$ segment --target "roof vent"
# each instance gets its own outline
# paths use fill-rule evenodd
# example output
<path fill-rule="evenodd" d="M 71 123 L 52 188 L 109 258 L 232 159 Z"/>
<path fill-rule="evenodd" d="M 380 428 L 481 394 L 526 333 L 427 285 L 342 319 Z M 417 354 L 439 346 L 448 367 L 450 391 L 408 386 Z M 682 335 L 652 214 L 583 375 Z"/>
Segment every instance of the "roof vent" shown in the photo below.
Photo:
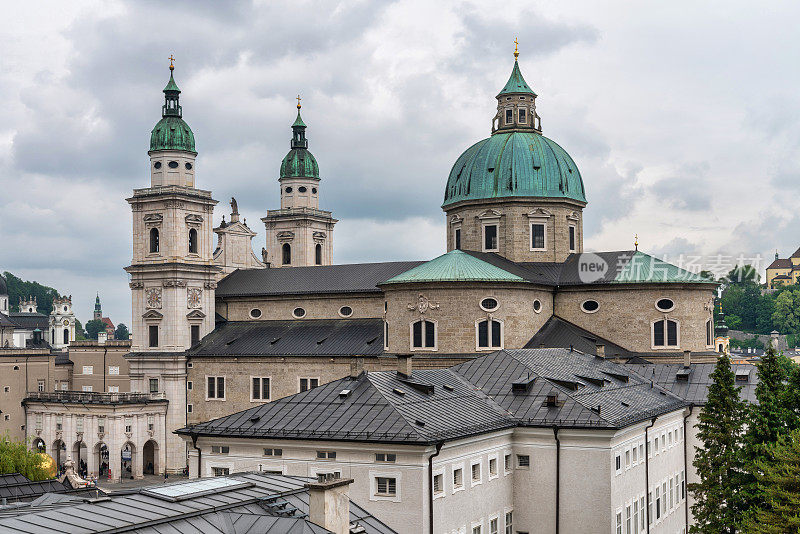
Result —
<path fill-rule="evenodd" d="M 543 406 L 550 407 L 555 407 L 559 406 L 558 392 L 554 390 L 547 394 L 546 399 Z"/>
<path fill-rule="evenodd" d="M 323 343 L 328 339 L 327 336 L 317 341 L 316 343 L 319 345 Z"/>
<path fill-rule="evenodd" d="M 253 423 L 254 423 L 258 422 L 261 418 L 261 416 L 259 415 L 255 415 L 250 418 L 250 422 Z"/>
<path fill-rule="evenodd" d="M 624 401 L 622 401 L 621 404 L 624 407 L 630 407 L 630 404 Z"/>
<path fill-rule="evenodd" d="M 576 377 L 580 378 L 580 379 L 593 384 L 602 387 L 605 383 L 607 381 L 601 378 L 597 378 L 580 375 L 576 375 Z"/>
<path fill-rule="evenodd" d="M 450 385 L 446 384 L 445 383 L 442 387 L 446 390 L 451 392 L 454 391 L 454 387 Z"/>
<path fill-rule="evenodd" d="M 529 392 L 536 379 L 535 377 L 531 378 L 529 377 L 527 380 L 519 381 L 512 383 L 512 394 L 525 394 Z"/>
<path fill-rule="evenodd" d="M 740 369 L 735 372 L 735 378 L 736 382 L 749 382 L 749 380 L 751 372 L 749 369 Z"/>
<path fill-rule="evenodd" d="M 600 414 L 601 412 L 601 405 L 598 404 L 596 407 L 590 407 L 590 410 L 593 412 L 597 414 Z"/>
<path fill-rule="evenodd" d="M 341 398 L 345 398 L 351 395 L 351 390 L 349 389 L 345 389 L 341 391 L 340 390 L 339 397 Z"/>
<path fill-rule="evenodd" d="M 397 379 L 402 383 L 407 385 L 412 388 L 422 393 L 428 394 L 432 394 L 434 391 L 434 384 L 420 382 L 403 378 Z"/>
<path fill-rule="evenodd" d="M 601 371 L 605 374 L 625 383 L 628 383 L 629 379 L 629 376 L 624 374 L 611 372 L 609 371 Z"/>
<path fill-rule="evenodd" d="M 393 391 L 394 393 L 398 395 L 403 396 L 405 395 L 405 392 L 402 390 L 398 388 L 394 388 Z"/>
<path fill-rule="evenodd" d="M 688 382 L 690 374 L 691 374 L 691 368 L 683 368 L 679 370 L 678 370 L 676 374 L 676 379 L 677 381 Z"/>
<path fill-rule="evenodd" d="M 425 423 L 424 422 L 419 420 L 415 420 L 415 424 L 420 427 L 424 427 L 425 425 Z"/>
<path fill-rule="evenodd" d="M 270 342 L 271 345 L 273 345 L 278 342 L 281 338 L 282 337 L 275 337 L 277 338 L 273 338 Z"/>
<path fill-rule="evenodd" d="M 370 345 L 372 344 L 380 338 L 380 336 L 375 336 L 377 337 L 374 337 L 365 343 L 368 345 Z"/>

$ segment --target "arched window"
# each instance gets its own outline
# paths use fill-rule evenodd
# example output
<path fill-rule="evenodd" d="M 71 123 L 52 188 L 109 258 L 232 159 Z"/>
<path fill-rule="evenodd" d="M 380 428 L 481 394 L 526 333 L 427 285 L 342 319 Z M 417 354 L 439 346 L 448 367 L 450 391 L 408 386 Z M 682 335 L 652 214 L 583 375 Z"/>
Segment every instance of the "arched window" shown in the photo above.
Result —
<path fill-rule="evenodd" d="M 152 228 L 150 231 L 150 253 L 158 253 L 160 249 L 159 242 L 159 232 L 157 228 Z"/>
<path fill-rule="evenodd" d="M 660 348 L 669 347 L 676 348 L 679 344 L 679 326 L 677 321 L 667 319 L 663 319 L 652 322 L 652 342 L 654 348 Z"/>
<path fill-rule="evenodd" d="M 421 319 L 412 323 L 411 342 L 412 349 L 436 349 L 436 327 L 435 322 L 423 319 Z"/>
<path fill-rule="evenodd" d="M 69 330 L 68 328 L 64 328 L 63 333 L 63 342 L 65 345 L 69 343 Z"/>
<path fill-rule="evenodd" d="M 713 336 L 713 323 L 711 319 L 709 319 L 706 323 L 706 345 L 709 346 L 713 345 L 714 341 Z"/>
<path fill-rule="evenodd" d="M 198 253 L 197 234 L 197 230 L 193 228 L 189 230 L 188 241 L 189 239 L 189 253 Z"/>
<path fill-rule="evenodd" d="M 503 345 L 503 326 L 500 321 L 492 319 L 487 319 L 477 322 L 477 345 L 478 349 L 501 349 Z"/>
<path fill-rule="evenodd" d="M 54 344 L 55 344 L 55 328 L 51 329 L 51 343 Z"/>
<path fill-rule="evenodd" d="M 718 351 L 719 353 L 723 353 L 724 352 L 724 348 L 722 343 L 720 343 L 718 347 Z"/>
<path fill-rule="evenodd" d="M 316 244 L 315 249 L 315 264 L 318 265 L 322 265 L 322 248 L 321 244 Z"/>
<path fill-rule="evenodd" d="M 284 243 L 282 247 L 282 265 L 291 265 L 291 245 L 288 243 Z"/>

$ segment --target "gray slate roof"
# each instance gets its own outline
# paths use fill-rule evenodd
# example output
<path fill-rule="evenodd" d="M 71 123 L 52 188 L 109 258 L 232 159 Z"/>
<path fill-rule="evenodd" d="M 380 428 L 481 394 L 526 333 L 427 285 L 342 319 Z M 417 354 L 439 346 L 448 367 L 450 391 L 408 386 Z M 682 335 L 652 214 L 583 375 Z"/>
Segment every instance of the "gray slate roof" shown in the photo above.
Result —
<path fill-rule="evenodd" d="M 8 316 L 2 313 L 0 313 L 0 328 L 15 328 L 17 327 L 16 323 L 11 320 Z"/>
<path fill-rule="evenodd" d="M 9 317 L 15 323 L 21 328 L 31 330 L 38 328 L 44 332 L 49 329 L 49 317 L 43 314 L 38 313 L 20 312 L 12 312 Z"/>
<path fill-rule="evenodd" d="M 675 364 L 631 363 L 625 365 L 647 380 L 652 380 L 657 384 L 675 395 L 696 406 L 706 405 L 709 386 L 714 382 L 710 377 L 715 367 L 715 363 L 694 363 L 690 365 L 688 380 L 678 380 L 678 374 L 684 370 L 683 364 Z M 755 365 L 749 364 L 732 364 L 731 368 L 740 378 L 736 380 L 736 385 L 741 387 L 740 397 L 750 402 L 756 402 L 755 391 L 758 382 L 757 369 Z"/>
<path fill-rule="evenodd" d="M 603 344 L 606 357 L 616 357 L 627 358 L 633 356 L 633 353 L 618 345 L 559 317 L 554 315 L 542 326 L 525 346 L 525 348 L 567 348 L 571 346 L 576 350 L 587 353 L 595 353 L 597 344 Z"/>
<path fill-rule="evenodd" d="M 165 533 L 181 533 L 191 532 L 235 534 L 321 534 L 329 531 L 307 521 L 309 491 L 302 486 L 310 479 L 255 473 L 245 473 L 223 477 L 147 487 L 97 500 L 78 503 L 69 501 L 52 503 L 44 507 L 15 508 L 6 512 L 0 511 L 0 531 L 22 533 L 57 532 L 83 534 L 106 532 Z M 350 523 L 362 526 L 366 534 L 396 534 L 393 530 L 351 500 L 350 507 Z M 206 484 L 225 484 L 227 480 L 231 485 L 205 491 L 200 490 Z M 169 495 L 185 493 L 173 490 L 180 487 L 188 489 L 189 493 L 175 498 Z"/>
<path fill-rule="evenodd" d="M 565 349 L 520 349 L 495 352 L 447 369 L 415 370 L 410 380 L 395 372 L 373 372 L 334 381 L 316 388 L 227 416 L 178 430 L 179 434 L 213 436 L 290 439 L 315 439 L 388 443 L 429 444 L 517 426 L 557 426 L 583 428 L 620 428 L 683 407 L 686 403 L 621 365 L 586 354 Z M 558 393 L 559 406 L 545 407 L 543 402 L 551 392 Z M 531 382 L 528 391 L 515 392 L 513 383 Z"/>
<path fill-rule="evenodd" d="M 365 293 L 374 292 L 379 293 L 378 284 L 423 263 L 419 261 L 392 262 L 281 268 L 239 270 L 235 271 L 220 281 L 216 290 L 216 297 L 258 296 L 263 295 L 294 295 L 328 293 Z"/>
<path fill-rule="evenodd" d="M 0 498 L 5 499 L 9 502 L 21 500 L 32 500 L 47 493 L 54 492 L 66 492 L 72 489 L 69 485 L 63 483 L 57 480 L 32 481 L 23 475 L 18 473 L 0 475 Z"/>
<path fill-rule="evenodd" d="M 273 356 L 290 355 L 324 356 L 329 355 L 381 355 L 383 351 L 383 319 L 370 319 L 302 320 L 280 321 L 229 321 L 221 324 L 188 352 L 190 357 L 215 356 L 263 355 Z"/>

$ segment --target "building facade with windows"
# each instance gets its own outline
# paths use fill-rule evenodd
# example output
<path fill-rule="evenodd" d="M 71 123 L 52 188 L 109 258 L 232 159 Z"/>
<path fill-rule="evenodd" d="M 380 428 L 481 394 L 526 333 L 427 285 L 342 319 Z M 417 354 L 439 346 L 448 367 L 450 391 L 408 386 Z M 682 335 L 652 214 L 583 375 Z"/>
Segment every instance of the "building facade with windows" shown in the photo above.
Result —
<path fill-rule="evenodd" d="M 783 286 L 797 284 L 800 277 L 800 247 L 788 258 L 780 258 L 776 250 L 774 261 L 766 268 L 767 288 L 774 289 Z"/>

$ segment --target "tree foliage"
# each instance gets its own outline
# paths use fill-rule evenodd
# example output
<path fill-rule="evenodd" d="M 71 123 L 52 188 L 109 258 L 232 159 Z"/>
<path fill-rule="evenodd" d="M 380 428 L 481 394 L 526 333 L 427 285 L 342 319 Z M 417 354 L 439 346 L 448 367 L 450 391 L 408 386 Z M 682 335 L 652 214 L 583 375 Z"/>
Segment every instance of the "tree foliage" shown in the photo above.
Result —
<path fill-rule="evenodd" d="M 87 322 L 85 328 L 88 339 L 98 340 L 98 332 L 103 332 L 107 329 L 105 324 L 102 320 L 94 319 Z"/>
<path fill-rule="evenodd" d="M 714 370 L 710 376 L 713 382 L 709 388 L 707 402 L 699 414 L 698 432 L 697 436 L 703 446 L 697 449 L 693 463 L 701 480 L 688 486 L 695 499 L 692 509 L 696 522 L 691 529 L 692 533 L 709 533 L 736 532 L 735 527 L 740 522 L 742 510 L 738 497 L 737 480 L 742 470 L 741 440 L 746 404 L 740 398 L 740 388 L 735 386 L 735 379 L 728 355 L 723 355 L 718 360 Z"/>
<path fill-rule="evenodd" d="M 76 318 L 75 323 L 75 339 L 78 340 L 83 340 L 87 339 L 87 335 L 80 321 Z"/>
<path fill-rule="evenodd" d="M 36 452 L 29 449 L 23 441 L 12 440 L 8 434 L 0 438 L 0 474 L 20 473 L 30 479 L 35 481 L 48 479 L 49 477 L 44 467 L 44 457 Z"/>
<path fill-rule="evenodd" d="M 773 323 L 778 330 L 785 333 L 796 333 L 800 332 L 800 288 L 783 290 L 775 300 L 774 307 L 774 311 L 772 315 Z"/>
<path fill-rule="evenodd" d="M 115 332 L 115 336 L 114 336 L 116 340 L 128 340 L 130 334 L 127 326 L 123 323 L 118 323 Z"/>
<path fill-rule="evenodd" d="M 36 282 L 25 281 L 8 272 L 4 272 L 4 276 L 6 280 L 8 288 L 10 311 L 14 312 L 19 311 L 18 306 L 20 298 L 27 299 L 30 297 L 35 297 L 37 301 L 37 311 L 48 316 L 52 310 L 52 303 L 54 298 L 58 298 L 59 294 L 57 290 L 51 287 L 45 286 Z"/>

